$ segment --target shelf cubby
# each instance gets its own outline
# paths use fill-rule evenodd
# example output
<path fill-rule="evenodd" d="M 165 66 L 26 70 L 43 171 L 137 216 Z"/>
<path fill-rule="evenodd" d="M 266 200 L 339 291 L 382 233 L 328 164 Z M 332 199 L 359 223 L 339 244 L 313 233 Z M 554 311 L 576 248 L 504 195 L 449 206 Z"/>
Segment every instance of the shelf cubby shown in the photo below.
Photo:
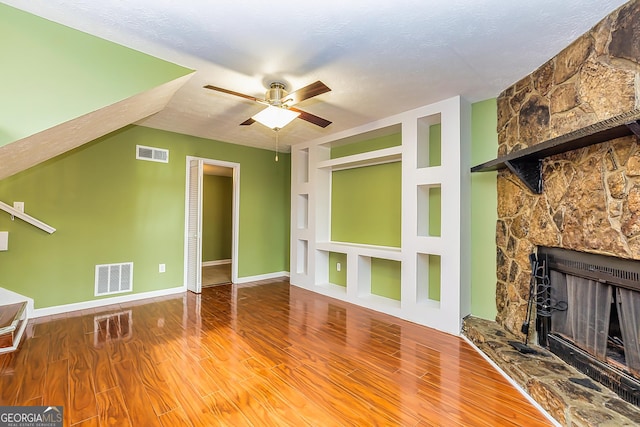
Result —
<path fill-rule="evenodd" d="M 298 274 L 304 275 L 308 273 L 308 268 L 309 244 L 307 240 L 303 240 L 299 239 L 296 246 L 297 255 L 296 272 Z"/>
<path fill-rule="evenodd" d="M 303 149 L 298 152 L 298 165 L 299 165 L 297 178 L 299 183 L 309 183 L 309 148 Z"/>
<path fill-rule="evenodd" d="M 418 215 L 417 232 L 418 236 L 427 237 L 437 237 L 441 236 L 441 216 L 442 214 L 441 185 L 436 184 L 432 185 L 417 185 Z"/>
<path fill-rule="evenodd" d="M 417 253 L 417 269 L 416 298 L 418 303 L 428 302 L 426 301 L 434 302 L 439 304 L 441 297 L 441 258 L 439 255 L 422 253 Z"/>
<path fill-rule="evenodd" d="M 297 228 L 302 230 L 308 228 L 309 206 L 309 194 L 298 194 L 297 199 L 298 204 L 297 205 Z"/>
<path fill-rule="evenodd" d="M 441 166 L 441 134 L 440 132 L 441 114 L 434 114 L 429 116 L 423 117 L 417 119 L 417 129 L 416 160 L 418 169 L 432 167 Z"/>

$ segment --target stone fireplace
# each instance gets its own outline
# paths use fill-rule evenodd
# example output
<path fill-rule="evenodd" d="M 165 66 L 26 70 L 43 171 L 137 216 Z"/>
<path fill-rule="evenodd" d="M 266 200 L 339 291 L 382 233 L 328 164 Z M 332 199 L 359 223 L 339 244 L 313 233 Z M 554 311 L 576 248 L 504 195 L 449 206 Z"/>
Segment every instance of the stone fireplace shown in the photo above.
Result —
<path fill-rule="evenodd" d="M 543 247 L 624 259 L 640 263 L 640 147 L 637 128 L 620 136 L 614 132 L 612 137 L 581 148 L 556 151 L 537 163 L 540 192 L 537 184 L 518 175 L 513 168 L 500 170 L 497 177 L 498 217 L 496 229 L 497 261 L 496 321 L 505 331 L 522 340 L 522 326 L 526 321 L 532 270 L 530 256 Z M 508 156 L 585 129 L 606 127 L 609 120 L 631 117 L 637 127 L 640 119 L 640 0 L 632 0 L 605 18 L 593 28 L 545 64 L 501 93 L 498 98 L 498 157 Z M 592 425 L 585 414 L 573 413 L 575 423 L 553 398 L 541 403 L 559 422 L 571 425 Z M 541 348 L 548 349 L 547 331 L 537 322 L 537 328 L 531 327 L 529 342 L 537 343 L 541 337 Z M 602 313 L 608 326 L 610 321 L 612 301 L 604 298 Z M 640 320 L 640 300 L 633 298 L 632 308 Z M 541 400 L 554 393 L 533 388 Z M 615 308 L 617 291 L 596 289 L 611 296 Z M 640 424 L 639 413 L 632 409 L 630 419 Z M 565 314 L 559 309 L 554 320 L 557 326 Z M 512 353 L 505 352 L 503 358 L 512 363 Z M 519 378 L 520 382 L 535 381 Z M 618 407 L 617 412 L 626 412 Z"/>

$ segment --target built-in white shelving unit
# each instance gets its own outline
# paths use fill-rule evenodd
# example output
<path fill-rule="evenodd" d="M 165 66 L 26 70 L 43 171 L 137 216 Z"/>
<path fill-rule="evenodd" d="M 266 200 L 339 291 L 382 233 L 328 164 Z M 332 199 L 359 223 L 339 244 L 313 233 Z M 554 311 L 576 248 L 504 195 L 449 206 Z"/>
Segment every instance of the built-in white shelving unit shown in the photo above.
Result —
<path fill-rule="evenodd" d="M 459 96 L 323 138 L 292 146 L 291 284 L 454 334 L 459 334 L 462 318 L 470 313 L 470 216 L 469 199 L 470 105 Z M 401 248 L 331 241 L 331 192 L 333 171 L 383 164 L 391 162 L 402 162 Z M 401 263 L 401 280 L 400 301 L 371 293 L 372 259 L 395 261 Z M 331 159 L 332 147 L 371 139 L 400 132 L 402 145 Z M 329 282 L 329 257 L 331 253 L 346 254 L 346 286 L 335 285 Z M 440 127 L 441 142 L 438 159 L 430 158 L 430 128 L 438 123 Z M 431 230 L 429 215 L 440 205 L 439 230 Z M 439 280 L 429 283 L 437 271 Z M 439 283 L 438 293 L 433 289 Z"/>

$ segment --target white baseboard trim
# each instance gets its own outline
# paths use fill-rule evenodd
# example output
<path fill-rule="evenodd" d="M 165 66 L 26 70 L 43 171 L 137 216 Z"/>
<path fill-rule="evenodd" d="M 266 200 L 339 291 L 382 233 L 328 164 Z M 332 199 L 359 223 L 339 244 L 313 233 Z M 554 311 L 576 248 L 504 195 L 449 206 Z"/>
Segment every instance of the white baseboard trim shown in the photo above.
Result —
<path fill-rule="evenodd" d="M 201 262 L 203 267 L 220 265 L 229 264 L 230 264 L 232 260 L 230 259 L 222 259 L 224 260 L 205 261 Z"/>
<path fill-rule="evenodd" d="M 290 277 L 290 273 L 287 271 L 280 271 L 282 272 L 277 272 L 264 274 L 260 275 L 243 277 L 237 279 L 233 284 L 242 284 L 257 281 L 277 278 L 284 277 Z"/>
<path fill-rule="evenodd" d="M 50 307 L 35 309 L 32 316 L 34 318 L 64 313 L 116 304 L 124 303 L 144 299 L 170 295 L 185 292 L 187 289 L 185 285 L 178 287 L 127 295 L 122 295 L 114 297 L 93 300 Z"/>
<path fill-rule="evenodd" d="M 514 380 L 508 375 L 490 358 L 481 350 L 468 338 L 464 334 L 459 335 L 472 347 L 493 367 L 512 385 L 534 406 L 551 422 L 557 427 L 563 427 L 558 422 Z"/>

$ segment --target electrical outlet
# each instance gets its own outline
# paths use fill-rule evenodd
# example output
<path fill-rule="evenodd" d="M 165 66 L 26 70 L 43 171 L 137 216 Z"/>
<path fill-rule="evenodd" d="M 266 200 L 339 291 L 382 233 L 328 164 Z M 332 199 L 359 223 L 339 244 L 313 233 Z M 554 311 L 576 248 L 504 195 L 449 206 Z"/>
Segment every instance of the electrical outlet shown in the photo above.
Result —
<path fill-rule="evenodd" d="M 336 269 L 339 273 L 341 270 L 341 263 L 337 262 L 339 263 L 336 263 Z"/>
<path fill-rule="evenodd" d="M 164 264 L 159 264 L 159 271 L 160 273 L 164 273 L 166 270 L 166 265 Z"/>

